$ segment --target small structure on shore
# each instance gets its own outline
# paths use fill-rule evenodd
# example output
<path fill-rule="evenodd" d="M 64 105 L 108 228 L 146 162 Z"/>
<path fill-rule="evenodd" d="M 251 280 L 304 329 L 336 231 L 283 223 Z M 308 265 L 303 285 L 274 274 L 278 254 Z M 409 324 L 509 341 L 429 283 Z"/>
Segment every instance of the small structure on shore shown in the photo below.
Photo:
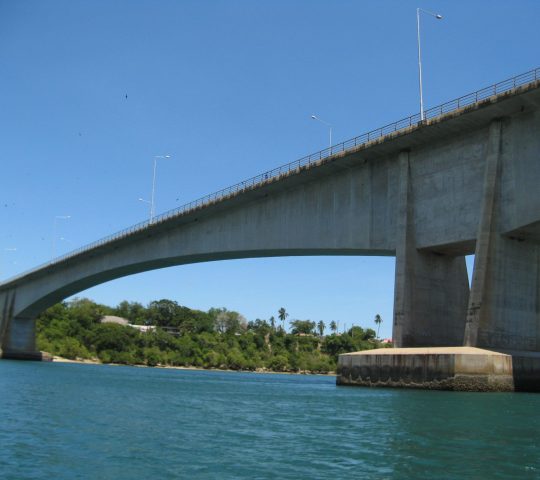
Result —
<path fill-rule="evenodd" d="M 105 315 L 107 316 L 103 316 L 100 320 L 100 323 L 109 323 L 118 324 L 123 326 L 127 326 L 129 322 L 127 319 L 121 317 L 109 315 Z"/>
<path fill-rule="evenodd" d="M 140 325 L 132 324 L 128 324 L 126 325 L 137 330 L 143 333 L 146 333 L 151 332 L 156 330 L 156 327 L 152 325 Z"/>

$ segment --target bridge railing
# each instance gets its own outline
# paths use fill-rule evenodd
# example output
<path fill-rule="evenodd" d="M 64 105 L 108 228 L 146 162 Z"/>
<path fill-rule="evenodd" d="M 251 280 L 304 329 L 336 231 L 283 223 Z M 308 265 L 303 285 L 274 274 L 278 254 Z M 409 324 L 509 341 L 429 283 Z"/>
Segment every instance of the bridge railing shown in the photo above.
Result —
<path fill-rule="evenodd" d="M 302 167 L 306 167 L 319 162 L 331 156 L 357 147 L 392 133 L 408 128 L 421 122 L 421 115 L 418 113 L 355 137 L 257 175 L 168 211 L 154 217 L 152 221 L 144 221 L 76 249 L 32 269 L 6 280 L 10 282 L 50 265 L 58 263 L 84 252 L 143 230 L 151 226 L 185 214 L 233 196 L 245 190 L 257 187 L 296 172 Z M 519 86 L 526 85 L 540 80 L 540 67 L 460 97 L 424 111 L 424 119 L 429 120 L 474 104 L 491 97 L 511 90 Z"/>

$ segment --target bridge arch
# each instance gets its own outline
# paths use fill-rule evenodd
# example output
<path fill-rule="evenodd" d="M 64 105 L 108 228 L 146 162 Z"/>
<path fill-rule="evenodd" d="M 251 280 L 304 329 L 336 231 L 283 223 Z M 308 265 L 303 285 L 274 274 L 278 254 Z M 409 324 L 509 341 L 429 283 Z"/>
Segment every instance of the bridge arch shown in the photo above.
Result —
<path fill-rule="evenodd" d="M 97 284 L 134 273 L 175 265 L 223 259 L 294 255 L 396 255 L 396 268 L 393 335 L 398 347 L 463 345 L 540 352 L 540 318 L 538 313 L 540 266 L 540 192 L 536 186 L 540 173 L 540 137 L 534 133 L 540 130 L 540 80 L 529 84 L 435 118 L 395 129 L 385 136 L 382 128 L 378 137 L 331 156 L 292 168 L 204 204 L 116 237 L 0 284 L 0 340 L 4 356 L 35 354 L 34 326 L 37 313 L 54 303 Z M 464 255 L 476 254 L 471 294 L 469 288 Z"/>

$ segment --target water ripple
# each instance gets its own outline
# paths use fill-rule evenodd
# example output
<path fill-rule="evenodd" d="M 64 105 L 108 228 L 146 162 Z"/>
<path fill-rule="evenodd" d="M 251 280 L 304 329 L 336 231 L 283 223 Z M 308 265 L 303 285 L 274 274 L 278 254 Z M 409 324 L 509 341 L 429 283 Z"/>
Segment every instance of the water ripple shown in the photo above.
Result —
<path fill-rule="evenodd" d="M 176 370 L 2 361 L 0 365 L 0 401 L 2 424 L 0 430 L 0 478 L 9 480 L 136 479 L 156 478 L 179 479 L 363 479 L 540 478 L 540 421 L 537 414 L 540 404 L 540 396 L 525 394 L 479 394 L 409 391 L 336 387 L 334 377 L 297 376 Z"/>

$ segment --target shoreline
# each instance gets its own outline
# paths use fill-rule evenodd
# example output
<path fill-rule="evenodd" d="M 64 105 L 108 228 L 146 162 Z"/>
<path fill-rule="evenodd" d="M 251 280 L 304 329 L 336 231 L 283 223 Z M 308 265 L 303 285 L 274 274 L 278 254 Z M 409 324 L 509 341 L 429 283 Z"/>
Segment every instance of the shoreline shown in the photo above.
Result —
<path fill-rule="evenodd" d="M 51 355 L 52 359 L 52 362 L 61 363 L 70 363 L 92 365 L 128 366 L 140 368 L 154 368 L 180 370 L 205 371 L 233 372 L 242 373 L 278 374 L 287 375 L 304 375 L 327 376 L 336 376 L 336 372 L 320 373 L 315 373 L 306 371 L 302 372 L 288 372 L 274 371 L 265 369 L 247 370 L 238 370 L 214 368 L 209 368 L 190 366 L 189 367 L 183 366 L 158 365 L 153 366 L 138 364 L 130 364 L 104 363 L 95 359 L 79 359 L 75 360 L 53 355 Z"/>

